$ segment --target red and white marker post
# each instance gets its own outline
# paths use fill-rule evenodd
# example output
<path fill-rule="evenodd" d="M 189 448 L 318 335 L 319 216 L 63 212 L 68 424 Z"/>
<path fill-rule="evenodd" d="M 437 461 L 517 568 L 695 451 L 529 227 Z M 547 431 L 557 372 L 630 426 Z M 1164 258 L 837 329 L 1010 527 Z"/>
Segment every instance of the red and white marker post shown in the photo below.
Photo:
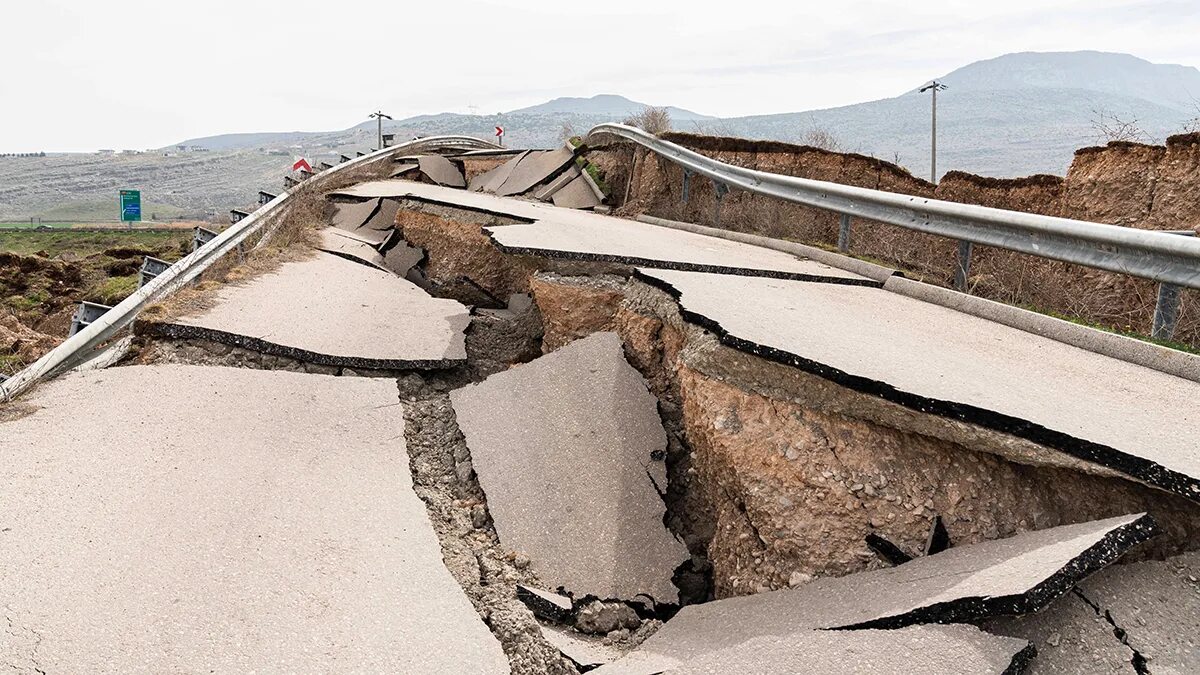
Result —
<path fill-rule="evenodd" d="M 503 146 L 504 128 L 498 125 L 495 128 L 495 136 L 497 137 L 499 146 Z"/>

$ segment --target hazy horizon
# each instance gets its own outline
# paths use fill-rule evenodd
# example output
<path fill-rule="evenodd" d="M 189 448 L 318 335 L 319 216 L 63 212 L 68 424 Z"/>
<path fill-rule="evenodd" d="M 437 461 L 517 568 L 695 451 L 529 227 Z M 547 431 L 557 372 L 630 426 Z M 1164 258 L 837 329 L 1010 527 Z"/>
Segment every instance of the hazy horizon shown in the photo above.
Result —
<path fill-rule="evenodd" d="M 694 3 L 682 13 L 661 4 L 620 0 L 605 2 L 605 16 L 543 0 L 521 3 L 475 0 L 454 6 L 402 6 L 370 0 L 343 2 L 335 8 L 308 0 L 290 3 L 286 11 L 224 0 L 193 6 L 127 0 L 83 5 L 53 0 L 9 8 L 15 27 L 0 45 L 0 57 L 13 66 L 10 87 L 15 94 L 0 126 L 0 152 L 54 152 L 158 148 L 188 138 L 233 133 L 336 130 L 352 126 L 380 107 L 396 118 L 443 112 L 491 114 L 537 104 L 556 97 L 611 93 L 652 104 L 677 106 L 710 116 L 729 117 L 829 108 L 894 96 L 969 63 L 1013 52 L 1091 50 L 1129 53 L 1154 63 L 1200 64 L 1200 50 L 1192 38 L 1200 28 L 1200 5 L 1180 0 L 1014 0 L 992 8 L 964 0 L 936 0 L 914 9 L 876 0 L 856 0 L 829 7 L 743 3 L 735 13 L 714 2 Z M 462 47 L 473 42 L 486 46 L 479 54 Z M 440 29 L 453 20 L 453 36 Z"/>

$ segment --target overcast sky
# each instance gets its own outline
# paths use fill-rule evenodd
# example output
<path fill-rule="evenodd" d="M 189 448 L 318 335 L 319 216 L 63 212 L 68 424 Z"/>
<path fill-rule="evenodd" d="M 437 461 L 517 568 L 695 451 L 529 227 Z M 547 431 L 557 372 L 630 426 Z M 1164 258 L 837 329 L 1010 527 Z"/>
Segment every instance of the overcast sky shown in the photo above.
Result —
<path fill-rule="evenodd" d="M 538 103 L 553 97 L 616 93 L 651 104 L 670 104 L 717 116 L 799 111 L 894 96 L 970 62 L 1010 52 L 1092 49 L 1130 53 L 1155 62 L 1200 65 L 1200 0 L 926 0 L 920 3 L 873 0 L 810 2 L 599 0 L 578 3 L 567 0 L 290 1 L 41 0 L 5 3 L 1 61 L 0 152 L 113 149 L 159 147 L 185 138 L 233 132 L 344 129 L 379 107 L 396 117 L 447 111 L 493 113 Z"/>

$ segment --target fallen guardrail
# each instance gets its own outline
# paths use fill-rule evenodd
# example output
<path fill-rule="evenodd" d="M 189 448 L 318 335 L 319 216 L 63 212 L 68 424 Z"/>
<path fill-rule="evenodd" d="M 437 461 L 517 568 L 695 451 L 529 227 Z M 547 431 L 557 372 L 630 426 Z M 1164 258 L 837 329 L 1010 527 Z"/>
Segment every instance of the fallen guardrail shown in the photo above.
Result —
<path fill-rule="evenodd" d="M 955 287 L 965 291 L 972 245 L 980 244 L 1153 280 L 1160 284 L 1152 332 L 1154 338 L 1170 339 L 1178 316 L 1180 288 L 1200 289 L 1200 238 L 1180 236 L 1180 232 L 1151 231 L 952 202 L 764 172 L 723 163 L 633 127 L 617 124 L 600 124 L 589 131 L 588 140 L 608 135 L 631 141 L 681 166 L 684 171 L 683 200 L 687 201 L 687 184 L 694 173 L 714 181 L 718 219 L 721 200 L 731 188 L 840 213 L 839 249 L 848 251 L 851 218 L 887 223 L 920 232 L 959 240 Z"/>
<path fill-rule="evenodd" d="M 490 142 L 468 136 L 446 135 L 419 139 L 363 154 L 317 174 L 267 201 L 258 209 L 211 239 L 194 248 L 191 253 L 158 274 L 121 302 L 88 323 L 58 346 L 0 384 L 0 400 L 9 400 L 39 381 L 92 358 L 96 349 L 132 323 L 141 310 L 169 295 L 194 279 L 213 264 L 242 245 L 252 236 L 261 232 L 262 236 L 256 245 L 265 243 L 281 223 L 290 197 L 301 189 L 310 189 L 345 171 L 377 163 L 400 153 L 426 152 L 438 149 L 488 149 L 500 147 Z"/>

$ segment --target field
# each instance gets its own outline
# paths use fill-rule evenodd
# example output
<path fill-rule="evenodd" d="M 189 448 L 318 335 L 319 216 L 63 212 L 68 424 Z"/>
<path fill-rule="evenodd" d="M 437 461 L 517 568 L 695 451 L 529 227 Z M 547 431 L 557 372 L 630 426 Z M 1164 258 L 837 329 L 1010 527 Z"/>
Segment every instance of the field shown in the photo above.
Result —
<path fill-rule="evenodd" d="M 112 306 L 138 288 L 138 271 L 146 254 L 173 262 L 191 250 L 191 229 L 171 231 L 147 230 L 80 231 L 64 228 L 52 230 L 18 230 L 0 231 L 0 374 L 11 374 L 66 337 L 74 308 L 84 300 Z"/>

